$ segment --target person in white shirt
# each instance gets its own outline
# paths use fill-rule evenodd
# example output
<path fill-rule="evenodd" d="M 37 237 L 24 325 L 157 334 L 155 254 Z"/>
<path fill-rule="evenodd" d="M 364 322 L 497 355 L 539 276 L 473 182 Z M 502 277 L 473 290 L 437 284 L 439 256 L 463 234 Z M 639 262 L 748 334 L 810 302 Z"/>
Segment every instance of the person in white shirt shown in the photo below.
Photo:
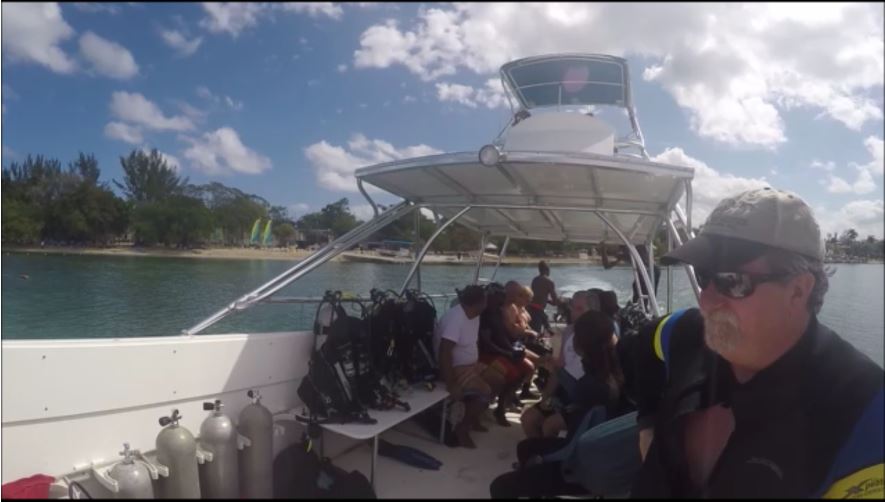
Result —
<path fill-rule="evenodd" d="M 443 315 L 435 327 L 434 338 L 439 359 L 440 372 L 453 401 L 465 400 L 465 410 L 464 419 L 455 426 L 454 432 L 460 446 L 477 448 L 469 434 L 469 428 L 482 431 L 486 429 L 479 422 L 480 415 L 487 408 L 494 390 L 501 383 L 493 380 L 493 372 L 485 372 L 485 367 L 478 360 L 478 337 L 480 321 L 479 317 L 486 306 L 485 290 L 481 286 L 470 285 L 460 292 L 459 302 Z"/>

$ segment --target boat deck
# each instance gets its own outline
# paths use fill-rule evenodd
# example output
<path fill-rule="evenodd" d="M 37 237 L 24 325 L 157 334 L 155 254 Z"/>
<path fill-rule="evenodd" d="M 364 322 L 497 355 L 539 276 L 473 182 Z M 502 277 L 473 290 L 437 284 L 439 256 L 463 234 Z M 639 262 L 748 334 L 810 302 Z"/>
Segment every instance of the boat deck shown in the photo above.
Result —
<path fill-rule="evenodd" d="M 472 432 L 471 435 L 477 445 L 477 449 L 454 448 L 441 444 L 413 421 L 408 421 L 384 433 L 382 438 L 392 443 L 414 447 L 440 460 L 443 464 L 439 471 L 420 469 L 391 458 L 379 455 L 376 466 L 376 483 L 375 488 L 378 498 L 418 499 L 429 498 L 489 498 L 489 486 L 495 477 L 512 470 L 512 465 L 516 460 L 516 444 L 526 437 L 519 423 L 519 413 L 507 413 L 512 427 L 503 427 L 495 423 L 489 410 L 483 418 L 483 424 L 488 428 L 488 432 Z M 332 459 L 334 464 L 348 471 L 357 470 L 369 476 L 371 457 L 371 441 L 366 441 Z"/>

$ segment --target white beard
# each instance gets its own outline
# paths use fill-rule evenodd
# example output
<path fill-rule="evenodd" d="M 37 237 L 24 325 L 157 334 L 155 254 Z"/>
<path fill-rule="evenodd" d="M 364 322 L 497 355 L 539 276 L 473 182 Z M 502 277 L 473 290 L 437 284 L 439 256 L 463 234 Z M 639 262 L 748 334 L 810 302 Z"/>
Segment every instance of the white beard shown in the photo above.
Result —
<path fill-rule="evenodd" d="M 742 342 L 742 336 L 739 329 L 737 317 L 732 312 L 722 309 L 718 309 L 709 313 L 703 313 L 705 332 L 705 340 L 708 347 L 723 356 L 733 351 Z"/>

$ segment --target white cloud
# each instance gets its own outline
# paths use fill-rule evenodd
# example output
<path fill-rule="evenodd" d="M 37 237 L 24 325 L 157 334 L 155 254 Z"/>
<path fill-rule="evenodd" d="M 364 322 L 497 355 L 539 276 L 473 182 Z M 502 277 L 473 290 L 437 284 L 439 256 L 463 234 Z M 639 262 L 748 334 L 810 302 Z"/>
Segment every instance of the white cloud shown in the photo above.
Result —
<path fill-rule="evenodd" d="M 184 157 L 190 161 L 194 167 L 209 174 L 227 174 L 234 172 L 248 174 L 258 174 L 272 167 L 270 159 L 246 147 L 241 141 L 236 131 L 229 127 L 223 127 L 213 132 L 204 133 L 201 138 L 181 137 L 184 141 L 190 142 L 191 146 L 183 153 Z"/>
<path fill-rule="evenodd" d="M 334 146 L 324 141 L 310 145 L 304 151 L 305 155 L 314 171 L 317 180 L 321 187 L 333 190 L 357 192 L 356 178 L 352 175 L 357 168 L 395 160 L 441 153 L 441 151 L 426 145 L 411 146 L 399 149 L 384 140 L 371 140 L 360 134 L 355 134 L 345 147 Z"/>
<path fill-rule="evenodd" d="M 143 142 L 143 137 L 140 128 L 119 122 L 109 122 L 104 129 L 104 133 L 107 137 L 120 140 L 132 144 L 139 144 Z"/>
<path fill-rule="evenodd" d="M 438 99 L 443 102 L 450 101 L 462 104 L 471 108 L 476 108 L 479 103 L 490 109 L 507 106 L 507 102 L 502 85 L 499 79 L 488 79 L 483 87 L 475 90 L 473 87 L 460 84 L 452 84 L 444 82 L 438 83 L 436 85 Z"/>
<path fill-rule="evenodd" d="M 343 12 L 342 8 L 334 3 L 326 2 L 284 3 L 250 3 L 228 2 L 217 3 L 205 2 L 202 6 L 207 16 L 200 21 L 200 25 L 209 31 L 215 33 L 226 33 L 236 38 L 242 31 L 257 25 L 262 18 L 273 18 L 275 12 L 306 14 L 311 17 L 319 17 L 323 16 L 335 19 L 340 19 Z"/>
<path fill-rule="evenodd" d="M 103 38 L 89 31 L 81 36 L 79 42 L 80 53 L 92 66 L 100 74 L 117 79 L 128 79 L 138 74 L 138 67 L 131 53 L 121 45 Z"/>
<path fill-rule="evenodd" d="M 22 61 L 40 64 L 58 73 L 73 73 L 76 69 L 76 63 L 58 46 L 76 33 L 63 19 L 60 7 L 57 3 L 11 3 L 3 3 L 2 43 L 3 51 L 12 61 Z"/>
<path fill-rule="evenodd" d="M 258 19 L 265 7 L 260 4 L 231 2 L 227 3 L 216 3 L 206 2 L 201 5 L 208 16 L 199 21 L 201 26 L 214 33 L 227 33 L 234 37 L 238 36 L 240 32 L 258 23 Z"/>
<path fill-rule="evenodd" d="M 847 193 L 864 194 L 869 193 L 875 190 L 876 186 L 870 173 L 863 169 L 859 169 L 857 178 L 854 183 L 849 183 L 842 178 L 834 175 L 829 175 L 827 186 L 828 193 Z"/>
<path fill-rule="evenodd" d="M 413 103 L 417 101 L 418 100 L 414 97 L 410 95 L 405 95 L 403 98 L 403 103 Z"/>
<path fill-rule="evenodd" d="M 721 174 L 702 161 L 688 155 L 679 147 L 668 148 L 660 154 L 651 158 L 652 161 L 675 165 L 686 166 L 694 169 L 694 178 L 692 182 L 692 226 L 697 227 L 704 223 L 712 210 L 725 198 L 747 190 L 763 187 L 770 185 L 764 179 L 739 177 L 731 174 Z M 682 206 L 685 210 L 684 201 Z"/>
<path fill-rule="evenodd" d="M 217 95 L 213 93 L 205 86 L 198 86 L 196 92 L 198 96 L 211 102 L 217 105 L 223 105 L 235 111 L 239 111 L 243 109 L 243 102 L 234 99 L 229 96 L 223 95 Z"/>
<path fill-rule="evenodd" d="M 476 104 L 472 98 L 475 93 L 475 90 L 469 86 L 458 84 L 451 84 L 443 82 L 436 84 L 437 92 L 437 96 L 439 100 L 444 102 L 449 101 L 456 102 L 472 108 L 476 108 Z"/>
<path fill-rule="evenodd" d="M 91 13 L 101 13 L 118 14 L 120 10 L 119 6 L 111 3 L 93 2 L 74 2 L 72 5 L 79 11 Z"/>
<path fill-rule="evenodd" d="M 819 222 L 822 234 L 841 233 L 850 228 L 854 228 L 862 239 L 869 235 L 873 235 L 879 239 L 883 239 L 883 225 L 885 225 L 885 212 L 883 212 L 883 199 L 876 200 L 857 200 L 847 203 L 843 207 L 833 210 L 823 206 L 815 208 L 814 212 Z"/>
<path fill-rule="evenodd" d="M 348 68 L 346 64 L 339 64 L 337 67 L 337 71 L 341 73 L 342 73 L 346 72 Z"/>
<path fill-rule="evenodd" d="M 359 204 L 361 205 L 350 206 L 350 212 L 358 219 L 364 221 L 368 221 L 374 217 L 374 211 L 370 204 Z"/>
<path fill-rule="evenodd" d="M 830 193 L 843 193 L 866 194 L 876 190 L 874 176 L 883 177 L 883 140 L 874 136 L 870 136 L 865 139 L 864 144 L 871 158 L 867 164 L 849 163 L 849 167 L 857 172 L 857 176 L 854 182 L 850 183 L 845 179 L 832 173 L 835 167 L 834 162 L 829 162 L 822 167 L 830 173 L 826 181 L 821 181 Z M 819 161 L 812 162 L 812 167 L 820 166 Z"/>
<path fill-rule="evenodd" d="M 188 40 L 183 33 L 177 30 L 171 30 L 161 29 L 160 32 L 161 37 L 168 46 L 176 50 L 179 56 L 185 57 L 193 55 L 198 49 L 202 42 L 202 37 L 197 37 L 191 40 Z"/>
<path fill-rule="evenodd" d="M 288 3 L 277 4 L 278 8 L 287 11 L 298 13 L 306 13 L 312 17 L 325 16 L 336 20 L 341 18 L 343 11 L 341 7 L 331 2 L 296 2 Z"/>
<path fill-rule="evenodd" d="M 638 56 L 651 60 L 649 68 L 633 72 L 660 84 L 689 114 L 691 126 L 699 135 L 730 144 L 773 148 L 787 140 L 781 111 L 795 107 L 812 109 L 853 129 L 882 117 L 881 106 L 867 96 L 880 93 L 883 83 L 883 10 L 875 4 L 811 4 L 787 8 L 774 4 L 635 4 L 625 3 L 559 4 L 458 3 L 451 6 L 420 9 L 414 25 L 402 27 L 392 20 L 369 27 L 362 34 L 352 64 L 357 68 L 385 68 L 400 64 L 427 82 L 466 69 L 481 75 L 494 74 L 501 64 L 517 58 L 555 52 L 588 52 Z"/>
<path fill-rule="evenodd" d="M 194 129 L 194 125 L 189 118 L 182 116 L 166 117 L 158 107 L 139 93 L 130 93 L 123 91 L 113 92 L 110 108 L 113 115 L 122 120 L 147 127 L 148 129 L 159 130 L 185 131 Z"/>
<path fill-rule="evenodd" d="M 883 176 L 883 169 L 885 169 L 885 154 L 883 154 L 883 139 L 874 136 L 870 136 L 865 139 L 864 144 L 872 158 L 869 163 L 860 167 L 863 169 L 874 175 L 881 177 Z"/>
<path fill-rule="evenodd" d="M 832 161 L 822 162 L 816 159 L 811 162 L 810 167 L 817 169 L 821 169 L 827 171 L 833 171 L 835 168 L 835 163 Z"/>
<path fill-rule="evenodd" d="M 305 203 L 296 203 L 286 206 L 289 213 L 289 216 L 295 219 L 308 212 L 310 206 Z"/>

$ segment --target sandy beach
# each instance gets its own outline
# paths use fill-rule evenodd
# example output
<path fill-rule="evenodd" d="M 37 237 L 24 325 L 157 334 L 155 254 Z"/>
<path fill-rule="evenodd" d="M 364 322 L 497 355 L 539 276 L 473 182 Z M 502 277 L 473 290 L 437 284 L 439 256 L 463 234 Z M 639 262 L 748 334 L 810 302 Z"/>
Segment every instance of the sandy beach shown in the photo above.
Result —
<path fill-rule="evenodd" d="M 148 257 L 212 259 L 269 260 L 284 260 L 297 261 L 309 256 L 312 252 L 304 249 L 283 248 L 212 248 L 185 250 L 123 246 L 100 248 L 74 247 L 22 247 L 4 246 L 3 253 L 39 254 L 88 255 Z M 534 265 L 542 258 L 550 264 L 599 264 L 599 257 L 591 257 L 587 259 L 546 257 L 544 258 L 532 257 L 506 256 L 501 265 Z M 448 261 L 439 260 L 443 255 L 428 254 L 423 264 L 452 263 Z M 460 263 L 466 265 L 473 265 L 473 259 L 465 255 Z M 385 259 L 384 263 L 411 263 L 406 259 L 395 260 Z M 485 263 L 494 263 L 494 258 L 486 254 Z M 340 256 L 333 260 L 344 261 L 344 257 Z M 347 253 L 353 257 L 357 253 Z M 382 260 L 371 260 L 377 262 Z"/>

